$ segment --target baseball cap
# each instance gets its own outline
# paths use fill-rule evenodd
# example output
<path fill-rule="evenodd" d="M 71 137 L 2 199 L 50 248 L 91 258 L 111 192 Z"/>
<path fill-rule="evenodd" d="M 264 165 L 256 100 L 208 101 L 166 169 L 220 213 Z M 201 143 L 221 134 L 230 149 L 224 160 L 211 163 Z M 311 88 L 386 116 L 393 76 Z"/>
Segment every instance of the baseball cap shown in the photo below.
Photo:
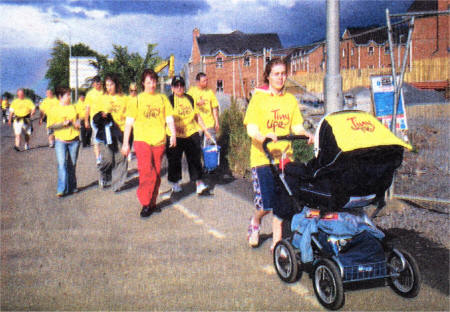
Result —
<path fill-rule="evenodd" d="M 174 76 L 173 80 L 172 78 L 171 86 L 176 86 L 174 85 L 180 84 L 184 86 L 185 86 L 185 82 L 183 77 L 179 76 Z"/>

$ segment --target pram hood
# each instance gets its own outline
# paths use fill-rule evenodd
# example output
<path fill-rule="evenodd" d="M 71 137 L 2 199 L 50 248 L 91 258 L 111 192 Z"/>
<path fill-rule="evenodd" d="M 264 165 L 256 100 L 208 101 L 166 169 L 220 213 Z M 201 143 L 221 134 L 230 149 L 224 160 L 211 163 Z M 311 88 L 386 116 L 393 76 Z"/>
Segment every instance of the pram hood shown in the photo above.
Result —
<path fill-rule="evenodd" d="M 334 151 L 334 155 L 328 156 L 335 156 L 339 151 L 346 152 L 380 146 L 387 146 L 392 145 L 401 146 L 411 151 L 411 146 L 396 136 L 372 115 L 362 111 L 353 110 L 351 111 L 341 111 L 329 114 L 321 120 L 315 134 L 315 156 L 318 158 L 320 151 Z"/>

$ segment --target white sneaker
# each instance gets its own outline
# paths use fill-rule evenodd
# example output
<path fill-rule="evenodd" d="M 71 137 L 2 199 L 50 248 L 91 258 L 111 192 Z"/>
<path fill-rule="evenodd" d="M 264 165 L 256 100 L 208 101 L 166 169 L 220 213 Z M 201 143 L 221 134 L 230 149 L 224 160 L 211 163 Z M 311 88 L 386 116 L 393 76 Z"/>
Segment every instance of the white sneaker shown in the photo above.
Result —
<path fill-rule="evenodd" d="M 198 194 L 202 194 L 207 188 L 207 186 L 201 181 L 197 183 L 196 192 Z"/>
<path fill-rule="evenodd" d="M 254 248 L 258 246 L 259 244 L 259 240 L 260 226 L 256 225 L 253 225 L 252 221 L 250 221 L 250 224 L 248 228 L 248 233 L 247 237 L 249 245 Z"/>
<path fill-rule="evenodd" d="M 29 150 L 29 145 L 27 144 L 25 144 L 24 147 L 25 150 Z"/>
<path fill-rule="evenodd" d="M 181 185 L 177 182 L 175 183 L 173 183 L 172 186 L 172 191 L 175 193 L 181 192 L 182 190 L 182 189 Z"/>

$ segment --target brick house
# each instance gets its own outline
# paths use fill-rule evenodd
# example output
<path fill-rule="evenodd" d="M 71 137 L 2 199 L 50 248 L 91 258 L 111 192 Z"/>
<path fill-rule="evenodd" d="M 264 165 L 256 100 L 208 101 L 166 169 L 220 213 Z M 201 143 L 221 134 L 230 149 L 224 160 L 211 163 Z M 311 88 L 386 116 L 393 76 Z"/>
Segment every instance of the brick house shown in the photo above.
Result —
<path fill-rule="evenodd" d="M 191 55 L 186 71 L 186 75 L 190 85 L 195 84 L 195 76 L 201 71 L 207 74 L 209 87 L 214 91 L 223 93 L 238 98 L 247 97 L 251 90 L 262 83 L 262 78 L 264 69 L 266 62 L 276 55 L 281 54 L 274 52 L 282 48 L 281 42 L 277 34 L 273 33 L 255 34 L 247 34 L 237 31 L 227 34 L 201 34 L 198 28 L 193 29 L 193 39 Z"/>

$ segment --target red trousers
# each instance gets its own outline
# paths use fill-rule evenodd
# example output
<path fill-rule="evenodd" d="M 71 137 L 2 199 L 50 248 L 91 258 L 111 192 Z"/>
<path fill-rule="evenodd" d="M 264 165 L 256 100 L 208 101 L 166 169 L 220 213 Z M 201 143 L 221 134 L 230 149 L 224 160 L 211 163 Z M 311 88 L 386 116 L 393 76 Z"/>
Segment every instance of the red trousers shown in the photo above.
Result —
<path fill-rule="evenodd" d="M 136 154 L 138 171 L 139 173 L 139 185 L 137 189 L 137 197 L 142 206 L 155 206 L 161 182 L 161 162 L 165 149 L 165 145 L 153 146 L 141 141 L 134 141 L 134 147 Z"/>

